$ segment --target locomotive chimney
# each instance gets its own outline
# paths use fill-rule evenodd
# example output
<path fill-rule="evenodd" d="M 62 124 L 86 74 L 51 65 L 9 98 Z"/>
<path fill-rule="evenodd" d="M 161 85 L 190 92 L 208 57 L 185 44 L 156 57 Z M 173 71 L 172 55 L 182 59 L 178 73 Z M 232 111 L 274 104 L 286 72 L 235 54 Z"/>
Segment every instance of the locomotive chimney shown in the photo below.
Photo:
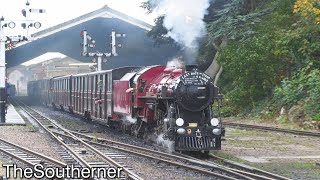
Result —
<path fill-rule="evenodd" d="M 198 65 L 194 64 L 190 64 L 192 65 L 187 65 L 185 66 L 186 72 L 197 70 L 198 70 Z"/>

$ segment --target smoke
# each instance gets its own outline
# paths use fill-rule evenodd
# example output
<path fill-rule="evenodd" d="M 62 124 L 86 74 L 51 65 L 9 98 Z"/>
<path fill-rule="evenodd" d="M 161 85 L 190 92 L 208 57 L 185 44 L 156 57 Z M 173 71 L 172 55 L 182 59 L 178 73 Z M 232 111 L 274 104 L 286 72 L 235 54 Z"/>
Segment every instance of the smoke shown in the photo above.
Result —
<path fill-rule="evenodd" d="M 163 25 L 169 31 L 167 35 L 169 36 L 177 42 L 184 46 L 188 48 L 194 49 L 198 49 L 198 44 L 197 40 L 202 37 L 206 34 L 205 22 L 202 20 L 207 13 L 207 9 L 210 5 L 210 0 L 153 0 L 153 5 L 157 6 L 156 11 L 159 13 L 164 13 L 165 15 Z"/>
<path fill-rule="evenodd" d="M 16 89 L 16 95 L 26 95 L 27 93 L 27 75 L 23 74 L 24 73 L 18 70 L 13 69 L 15 68 L 9 68 L 8 71 L 8 82 L 15 85 Z M 19 87 L 18 85 L 19 83 Z"/>
<path fill-rule="evenodd" d="M 128 115 L 123 118 L 122 119 L 123 123 L 128 124 L 126 125 L 134 124 L 138 121 L 137 120 L 136 118 L 133 118 L 129 115 Z M 115 106 L 114 108 L 114 112 L 116 112 L 124 114 L 129 114 L 130 112 L 129 113 L 128 109 L 118 106 Z"/>
<path fill-rule="evenodd" d="M 183 60 L 182 62 L 182 57 L 177 57 L 179 58 L 175 58 L 167 62 L 167 66 L 165 67 L 172 67 L 181 68 L 185 66 Z"/>
<path fill-rule="evenodd" d="M 131 124 L 135 124 L 137 121 L 137 119 L 135 118 L 130 117 L 132 116 L 126 116 L 125 118 L 125 122 Z"/>
<path fill-rule="evenodd" d="M 174 152 L 174 142 L 172 141 L 167 140 L 163 139 L 163 135 L 165 134 L 160 134 L 157 138 L 157 144 L 158 144 L 166 148 L 167 148 L 168 152 L 170 152 L 170 153 Z"/>

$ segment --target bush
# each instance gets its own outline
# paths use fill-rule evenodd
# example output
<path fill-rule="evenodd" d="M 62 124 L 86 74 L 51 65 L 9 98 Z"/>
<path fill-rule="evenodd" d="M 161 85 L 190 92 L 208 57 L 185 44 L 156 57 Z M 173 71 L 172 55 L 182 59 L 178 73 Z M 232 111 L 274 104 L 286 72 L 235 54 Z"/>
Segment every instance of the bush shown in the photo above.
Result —
<path fill-rule="evenodd" d="M 274 102 L 277 102 L 279 106 L 286 106 L 289 108 L 296 104 L 299 101 L 303 101 L 306 112 L 311 116 L 313 120 L 320 120 L 320 70 L 316 69 L 310 70 L 310 66 L 303 69 L 299 72 L 295 74 L 291 80 L 287 79 L 283 80 L 281 85 L 275 89 L 274 96 Z"/>

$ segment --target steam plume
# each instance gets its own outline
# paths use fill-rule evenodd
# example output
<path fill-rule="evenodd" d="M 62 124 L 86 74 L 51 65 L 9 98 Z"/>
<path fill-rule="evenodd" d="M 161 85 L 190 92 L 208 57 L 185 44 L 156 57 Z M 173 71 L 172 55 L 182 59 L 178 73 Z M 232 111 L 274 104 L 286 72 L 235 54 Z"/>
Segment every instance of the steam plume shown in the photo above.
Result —
<path fill-rule="evenodd" d="M 135 124 L 137 121 L 137 119 L 135 118 L 130 117 L 132 116 L 126 116 L 125 121 L 126 119 L 126 123 L 133 124 Z"/>
<path fill-rule="evenodd" d="M 166 150 L 170 153 L 172 153 L 174 150 L 174 142 L 172 141 L 167 140 L 163 139 L 163 134 L 159 134 L 161 135 L 158 135 L 157 140 L 157 144 L 158 144 L 168 149 Z"/>
<path fill-rule="evenodd" d="M 181 59 L 183 58 L 181 57 L 177 57 L 179 58 L 175 58 L 167 62 L 167 67 L 174 67 L 179 68 L 184 67 L 184 63 Z"/>
<path fill-rule="evenodd" d="M 157 6 L 156 10 L 160 13 L 165 13 L 165 16 L 163 24 L 168 30 L 168 35 L 175 40 L 175 41 L 188 48 L 195 49 L 198 47 L 197 39 L 203 37 L 206 33 L 205 22 L 204 24 L 203 19 L 207 12 L 207 8 L 208 8 L 210 4 L 210 0 L 153 0 L 153 4 Z"/>

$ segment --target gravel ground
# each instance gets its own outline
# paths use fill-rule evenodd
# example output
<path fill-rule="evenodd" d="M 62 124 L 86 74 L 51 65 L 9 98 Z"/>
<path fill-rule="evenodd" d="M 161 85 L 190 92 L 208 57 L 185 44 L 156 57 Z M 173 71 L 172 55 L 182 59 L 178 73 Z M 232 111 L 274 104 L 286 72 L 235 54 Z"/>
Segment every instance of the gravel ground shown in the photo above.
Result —
<path fill-rule="evenodd" d="M 118 141 L 152 149 L 158 149 L 151 144 L 139 139 L 119 132 L 115 130 L 109 128 L 96 122 L 91 122 L 78 117 L 75 117 L 68 113 L 59 111 L 58 110 L 54 111 L 50 108 L 45 107 L 41 106 L 31 106 L 40 112 L 44 115 L 56 121 L 65 127 L 71 130 L 82 132 L 86 132 L 88 135 L 92 135 L 98 137 L 110 139 L 116 141 Z M 122 162 L 126 164 L 131 168 L 139 175 L 145 179 L 205 179 L 203 180 L 212 179 L 218 179 L 213 177 L 209 177 L 206 175 L 173 166 L 164 163 L 160 163 L 156 161 L 129 154 L 127 155 L 131 158 L 121 159 Z"/>
<path fill-rule="evenodd" d="M 54 143 L 48 136 L 36 131 L 35 130 L 31 125 L 26 125 L 28 126 L 0 126 L 0 137 L 10 142 L 17 144 L 21 146 L 35 151 L 42 154 L 47 155 L 47 156 L 63 162 L 63 159 L 51 148 Z M 5 168 L 2 167 L 2 164 L 17 164 L 18 167 L 24 167 L 24 165 L 23 164 L 4 155 L 0 153 L 0 176 L 5 176 Z"/>
<path fill-rule="evenodd" d="M 22 146 L 35 151 L 39 153 L 43 154 L 55 159 L 62 161 L 62 160 L 58 154 L 51 148 L 52 144 L 52 140 L 42 133 L 36 132 L 34 130 L 31 126 L 0 126 L 0 137 L 8 141 Z"/>
<path fill-rule="evenodd" d="M 6 169 L 1 167 L 3 166 L 1 165 L 10 165 L 15 164 L 19 167 L 23 168 L 27 167 L 22 163 L 13 159 L 8 156 L 4 154 L 0 153 L 0 177 L 3 176 L 7 176 L 6 171 Z M 9 171 L 11 172 L 11 175 L 13 175 L 13 171 Z M 13 179 L 12 177 L 9 179 Z M 18 178 L 16 179 L 20 179 L 22 178 Z"/>
<path fill-rule="evenodd" d="M 319 138 L 313 137 L 300 136 L 282 133 L 257 131 L 253 130 L 244 130 L 229 128 L 227 128 L 225 140 L 222 144 L 222 150 L 216 153 L 227 158 L 234 160 L 278 174 L 295 179 L 320 179 L 320 165 L 319 167 L 316 162 L 320 162 L 320 143 Z"/>
<path fill-rule="evenodd" d="M 280 133 L 255 131 L 251 130 L 243 130 L 227 128 L 225 140 L 222 144 L 222 150 L 214 153 L 236 161 L 256 167 L 281 175 L 295 179 L 320 179 L 320 166 L 316 165 L 320 160 L 318 159 L 320 146 L 318 138 L 306 137 Z M 71 116 L 70 114 L 59 111 L 52 111 L 52 109 L 41 106 L 34 106 L 36 109 L 52 119 L 54 119 L 67 128 L 76 131 L 86 132 L 91 135 L 144 147 L 156 149 L 152 144 L 133 137 L 126 135 L 95 122 L 90 122 L 80 118 Z M 178 179 L 209 179 L 204 175 L 188 172 L 182 168 L 177 169 L 176 167 L 131 155 L 125 162 L 139 174 L 146 179 L 167 179 L 171 178 Z M 276 126 L 276 124 L 268 124 Z M 162 171 L 166 168 L 166 172 Z"/>

